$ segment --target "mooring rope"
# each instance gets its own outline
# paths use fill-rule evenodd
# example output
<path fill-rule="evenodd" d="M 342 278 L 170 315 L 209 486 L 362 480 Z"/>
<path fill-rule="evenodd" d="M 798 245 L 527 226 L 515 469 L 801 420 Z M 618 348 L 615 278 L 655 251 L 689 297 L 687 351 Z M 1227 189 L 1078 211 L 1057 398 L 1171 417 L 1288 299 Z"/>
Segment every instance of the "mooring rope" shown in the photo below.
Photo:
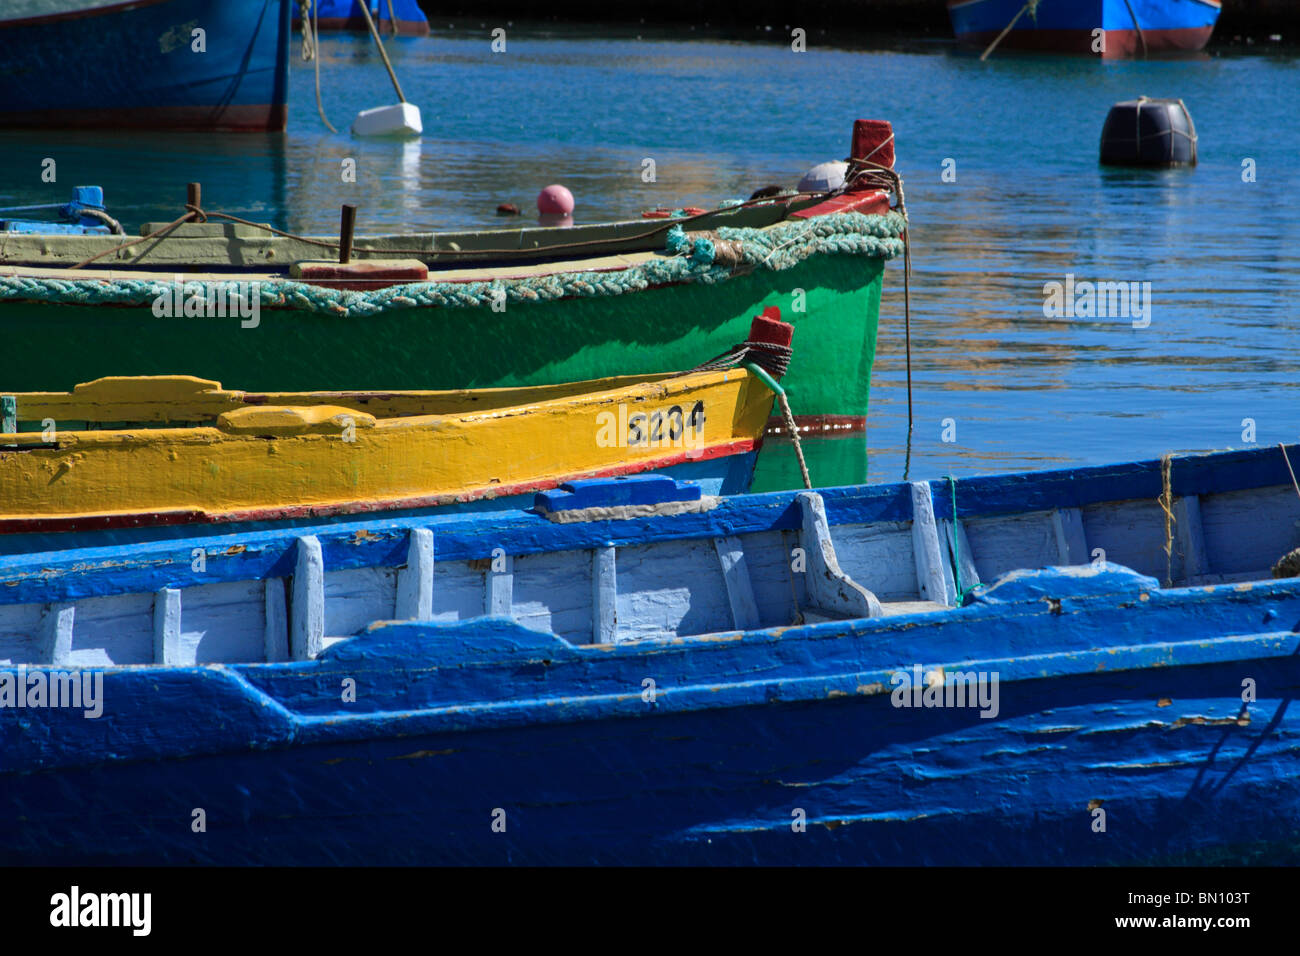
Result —
<path fill-rule="evenodd" d="M 816 237 L 807 237 L 804 245 L 770 257 L 772 246 L 782 243 L 785 228 L 804 230 L 802 223 L 781 224 L 765 229 L 726 229 L 741 246 L 743 260 L 740 269 L 684 254 L 650 258 L 618 271 L 568 271 L 517 278 L 459 282 L 427 280 L 367 290 L 350 290 L 280 278 L 212 277 L 195 285 L 193 298 L 207 300 L 253 282 L 260 305 L 269 308 L 294 308 L 339 316 L 364 317 L 401 309 L 433 307 L 483 307 L 624 294 L 666 285 L 687 283 L 718 284 L 759 268 L 782 272 L 817 254 L 850 254 L 889 259 L 901 252 L 901 220 L 896 214 L 835 213 L 823 217 Z M 172 278 L 156 274 L 140 277 L 127 274 L 90 278 L 71 270 L 65 275 L 0 275 L 0 300 L 20 300 L 80 304 L 148 304 L 174 291 Z M 140 238 L 117 244 L 77 264 L 77 269 L 126 247 L 157 238 L 202 212 L 192 205 L 185 215 Z"/>
<path fill-rule="evenodd" d="M 1144 33 L 1133 8 L 1130 0 L 1124 0 L 1124 1 L 1141 43 L 1144 58 L 1148 56 L 1148 48 Z"/>
<path fill-rule="evenodd" d="M 956 495 L 956 479 L 951 473 L 947 476 L 950 483 L 952 510 L 952 532 L 953 558 L 952 562 L 955 586 L 955 606 L 959 607 L 963 606 L 965 597 L 969 590 L 974 590 L 974 585 L 969 589 L 963 588 L 961 578 L 960 541 Z"/>
<path fill-rule="evenodd" d="M 811 490 L 813 486 L 802 449 L 799 433 L 787 397 L 786 393 L 783 389 L 776 392 L 782 408 L 785 425 L 791 436 L 805 489 Z"/>
<path fill-rule="evenodd" d="M 1162 493 L 1158 501 L 1164 513 L 1165 535 L 1164 549 L 1166 556 L 1166 587 L 1172 586 L 1172 570 L 1173 526 L 1176 520 L 1172 511 L 1172 498 L 1171 473 L 1173 453 L 1168 451 L 1161 457 Z"/>
<path fill-rule="evenodd" d="M 739 366 L 745 362 L 750 362 L 762 368 L 776 379 L 782 378 L 786 373 L 793 351 L 791 347 L 772 343 L 748 340 L 734 346 L 725 352 L 706 362 L 681 374 L 692 374 L 698 372 L 721 370 Z"/>
<path fill-rule="evenodd" d="M 748 340 L 734 346 L 726 352 L 682 374 L 683 375 L 706 371 L 713 371 L 742 366 L 754 373 L 775 393 L 781 408 L 783 420 L 796 454 L 805 489 L 813 488 L 802 449 L 800 436 L 785 389 L 778 383 L 787 371 L 793 352 L 791 347 L 769 342 Z"/>
<path fill-rule="evenodd" d="M 1039 0 L 1028 0 L 1025 4 L 1010 22 L 982 54 L 980 58 L 981 62 L 986 60 L 1005 37 L 1012 29 L 1026 11 L 1030 12 L 1031 18 L 1036 19 L 1036 11 Z"/>
<path fill-rule="evenodd" d="M 1297 482 L 1296 474 L 1292 467 L 1287 454 L 1285 444 L 1279 442 L 1279 446 L 1285 461 L 1298 497 L 1300 497 L 1300 482 Z"/>
<path fill-rule="evenodd" d="M 328 118 L 324 110 L 321 93 L 320 78 L 319 33 L 318 23 L 319 3 L 313 4 L 311 0 L 300 0 L 303 10 L 303 15 L 301 19 L 304 36 L 303 51 L 304 60 L 308 58 L 308 42 L 307 38 L 308 26 L 307 8 L 311 7 L 310 30 L 312 34 L 310 57 L 313 61 L 315 94 L 315 99 L 319 115 L 324 125 L 333 133 L 338 132 Z"/>

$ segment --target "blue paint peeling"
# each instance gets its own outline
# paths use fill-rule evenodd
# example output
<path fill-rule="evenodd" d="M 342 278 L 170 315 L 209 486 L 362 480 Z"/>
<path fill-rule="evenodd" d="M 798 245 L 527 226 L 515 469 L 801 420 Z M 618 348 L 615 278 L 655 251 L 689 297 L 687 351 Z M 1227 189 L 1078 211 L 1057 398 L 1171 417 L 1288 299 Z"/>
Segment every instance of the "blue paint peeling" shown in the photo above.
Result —
<path fill-rule="evenodd" d="M 500 617 L 451 624 L 379 622 L 307 662 L 106 668 L 103 717 L 88 720 L 76 709 L 0 709 L 0 863 L 543 863 L 1109 864 L 1194 859 L 1240 845 L 1296 846 L 1300 832 L 1300 579 L 1172 588 L 1117 563 L 1015 570 L 975 589 L 963 608 L 581 647 Z M 792 492 L 731 498 L 702 513 L 563 525 L 529 513 L 401 519 L 220 535 L 0 559 L 0 606 L 291 574 L 297 536 L 317 535 L 327 568 L 400 566 L 412 526 L 433 528 L 438 562 L 489 558 L 498 541 L 509 540 L 515 555 L 799 529 L 801 517 Z M 966 517 L 1157 496 L 1161 481 L 1157 462 L 1100 469 L 959 480 L 958 509 Z M 1175 459 L 1172 474 L 1177 494 L 1217 494 L 1285 484 L 1271 450 Z M 996 714 L 969 707 L 896 706 L 897 675 L 915 669 L 947 679 L 966 672 L 996 676 Z M 911 519 L 910 485 L 822 490 L 831 526 Z M 951 514 L 950 487 L 935 482 L 935 514 Z M 191 546 L 208 552 L 202 578 L 191 572 Z M 193 808 L 207 811 L 207 832 L 190 830 Z M 355 701 L 340 693 L 346 679 L 356 682 Z M 504 810 L 505 830 L 493 829 L 494 810 Z"/>

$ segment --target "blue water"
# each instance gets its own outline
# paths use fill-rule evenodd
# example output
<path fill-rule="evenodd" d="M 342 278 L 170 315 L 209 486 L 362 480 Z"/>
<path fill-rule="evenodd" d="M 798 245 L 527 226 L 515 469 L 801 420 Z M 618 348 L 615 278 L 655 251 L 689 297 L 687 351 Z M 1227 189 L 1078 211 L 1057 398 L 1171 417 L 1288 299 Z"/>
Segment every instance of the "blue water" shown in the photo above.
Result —
<path fill-rule="evenodd" d="M 203 181 L 205 205 L 308 232 L 336 232 L 339 203 L 359 203 L 361 232 L 500 226 L 495 206 L 508 200 L 528 211 L 540 186 L 563 181 L 577 196 L 579 222 L 624 218 L 659 205 L 709 204 L 772 183 L 793 185 L 808 165 L 846 155 L 854 117 L 893 120 L 912 227 L 913 478 L 1154 457 L 1165 451 L 1243 446 L 1243 419 L 1253 419 L 1257 442 L 1295 441 L 1300 431 L 1300 202 L 1300 125 L 1295 120 L 1300 54 L 1282 49 L 1172 61 L 1111 62 L 1044 56 L 997 55 L 986 63 L 939 42 L 893 50 L 833 50 L 811 37 L 809 53 L 793 54 L 787 45 L 691 40 L 601 36 L 576 28 L 544 34 L 507 28 L 507 53 L 493 54 L 487 24 L 482 31 L 389 42 L 408 99 L 422 106 L 427 133 L 417 144 L 355 142 L 345 131 L 357 110 L 394 101 L 388 78 L 366 38 L 329 36 L 321 47 L 322 101 L 341 134 L 326 132 L 315 112 L 312 65 L 294 58 L 290 128 L 283 137 L 0 133 L 0 203 L 62 200 L 74 183 L 102 183 L 112 212 L 130 225 L 177 216 L 187 180 Z M 1183 97 L 1200 133 L 1200 166 L 1168 172 L 1115 171 L 1097 166 L 1098 137 L 1109 105 L 1138 95 Z M 868 435 L 871 480 L 898 480 L 908 454 L 901 263 L 889 268 Z M 1083 280 L 1151 282 L 1150 326 L 1136 330 L 1130 318 L 1044 318 L 1044 284 L 1069 273 Z M 58 157 L 58 184 L 39 180 L 43 157 Z M 345 158 L 357 160 L 357 182 L 341 181 Z M 642 182 L 643 159 L 655 159 L 657 183 Z M 1242 182 L 1242 161 L 1255 161 L 1257 182 Z M 944 159 L 955 160 L 956 182 L 941 181 Z"/>

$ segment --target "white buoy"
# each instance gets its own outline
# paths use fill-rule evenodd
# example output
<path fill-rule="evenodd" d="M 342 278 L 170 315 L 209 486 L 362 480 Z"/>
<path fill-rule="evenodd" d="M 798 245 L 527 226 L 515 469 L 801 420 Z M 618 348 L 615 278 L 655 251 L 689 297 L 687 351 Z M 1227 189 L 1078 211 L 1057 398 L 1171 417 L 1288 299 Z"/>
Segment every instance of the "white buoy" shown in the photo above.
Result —
<path fill-rule="evenodd" d="M 378 107 L 361 111 L 356 117 L 350 129 L 355 136 L 419 136 L 423 130 L 420 110 L 416 105 L 404 102 L 390 106 Z"/>
<path fill-rule="evenodd" d="M 359 5 L 399 99 L 399 103 L 392 106 L 378 107 L 359 112 L 352 125 L 352 133 L 357 136 L 374 136 L 405 137 L 421 135 L 423 129 L 419 108 L 406 101 L 397 78 L 366 4 L 364 0 Z"/>
<path fill-rule="evenodd" d="M 839 161 L 829 161 L 814 166 L 805 173 L 798 185 L 798 191 L 803 192 L 822 192 L 840 188 L 844 183 L 848 168 L 847 162 Z"/>

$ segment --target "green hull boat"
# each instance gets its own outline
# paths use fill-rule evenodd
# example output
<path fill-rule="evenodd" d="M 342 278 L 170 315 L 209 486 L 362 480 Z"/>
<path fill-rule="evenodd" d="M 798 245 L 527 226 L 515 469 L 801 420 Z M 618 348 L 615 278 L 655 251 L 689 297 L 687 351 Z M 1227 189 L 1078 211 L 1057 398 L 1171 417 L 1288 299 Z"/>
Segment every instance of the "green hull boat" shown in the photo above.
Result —
<path fill-rule="evenodd" d="M 163 227 L 146 223 L 141 232 L 162 234 L 126 247 L 121 236 L 9 236 L 0 256 L 0 335 L 6 346 L 0 368 L 0 393 L 69 389 L 104 376 L 188 374 L 251 391 L 486 388 L 547 384 L 683 369 L 744 342 L 753 316 L 773 306 L 795 327 L 794 354 L 784 385 L 818 485 L 860 483 L 866 479 L 865 426 L 885 260 L 901 253 L 906 222 L 876 185 L 829 194 L 781 196 L 675 219 L 577 227 L 359 238 L 333 260 L 320 257 L 346 243 L 276 234 L 252 223 L 210 220 Z M 800 480 L 779 421 L 774 421 L 767 455 L 760 456 L 755 489 L 785 488 Z"/>

